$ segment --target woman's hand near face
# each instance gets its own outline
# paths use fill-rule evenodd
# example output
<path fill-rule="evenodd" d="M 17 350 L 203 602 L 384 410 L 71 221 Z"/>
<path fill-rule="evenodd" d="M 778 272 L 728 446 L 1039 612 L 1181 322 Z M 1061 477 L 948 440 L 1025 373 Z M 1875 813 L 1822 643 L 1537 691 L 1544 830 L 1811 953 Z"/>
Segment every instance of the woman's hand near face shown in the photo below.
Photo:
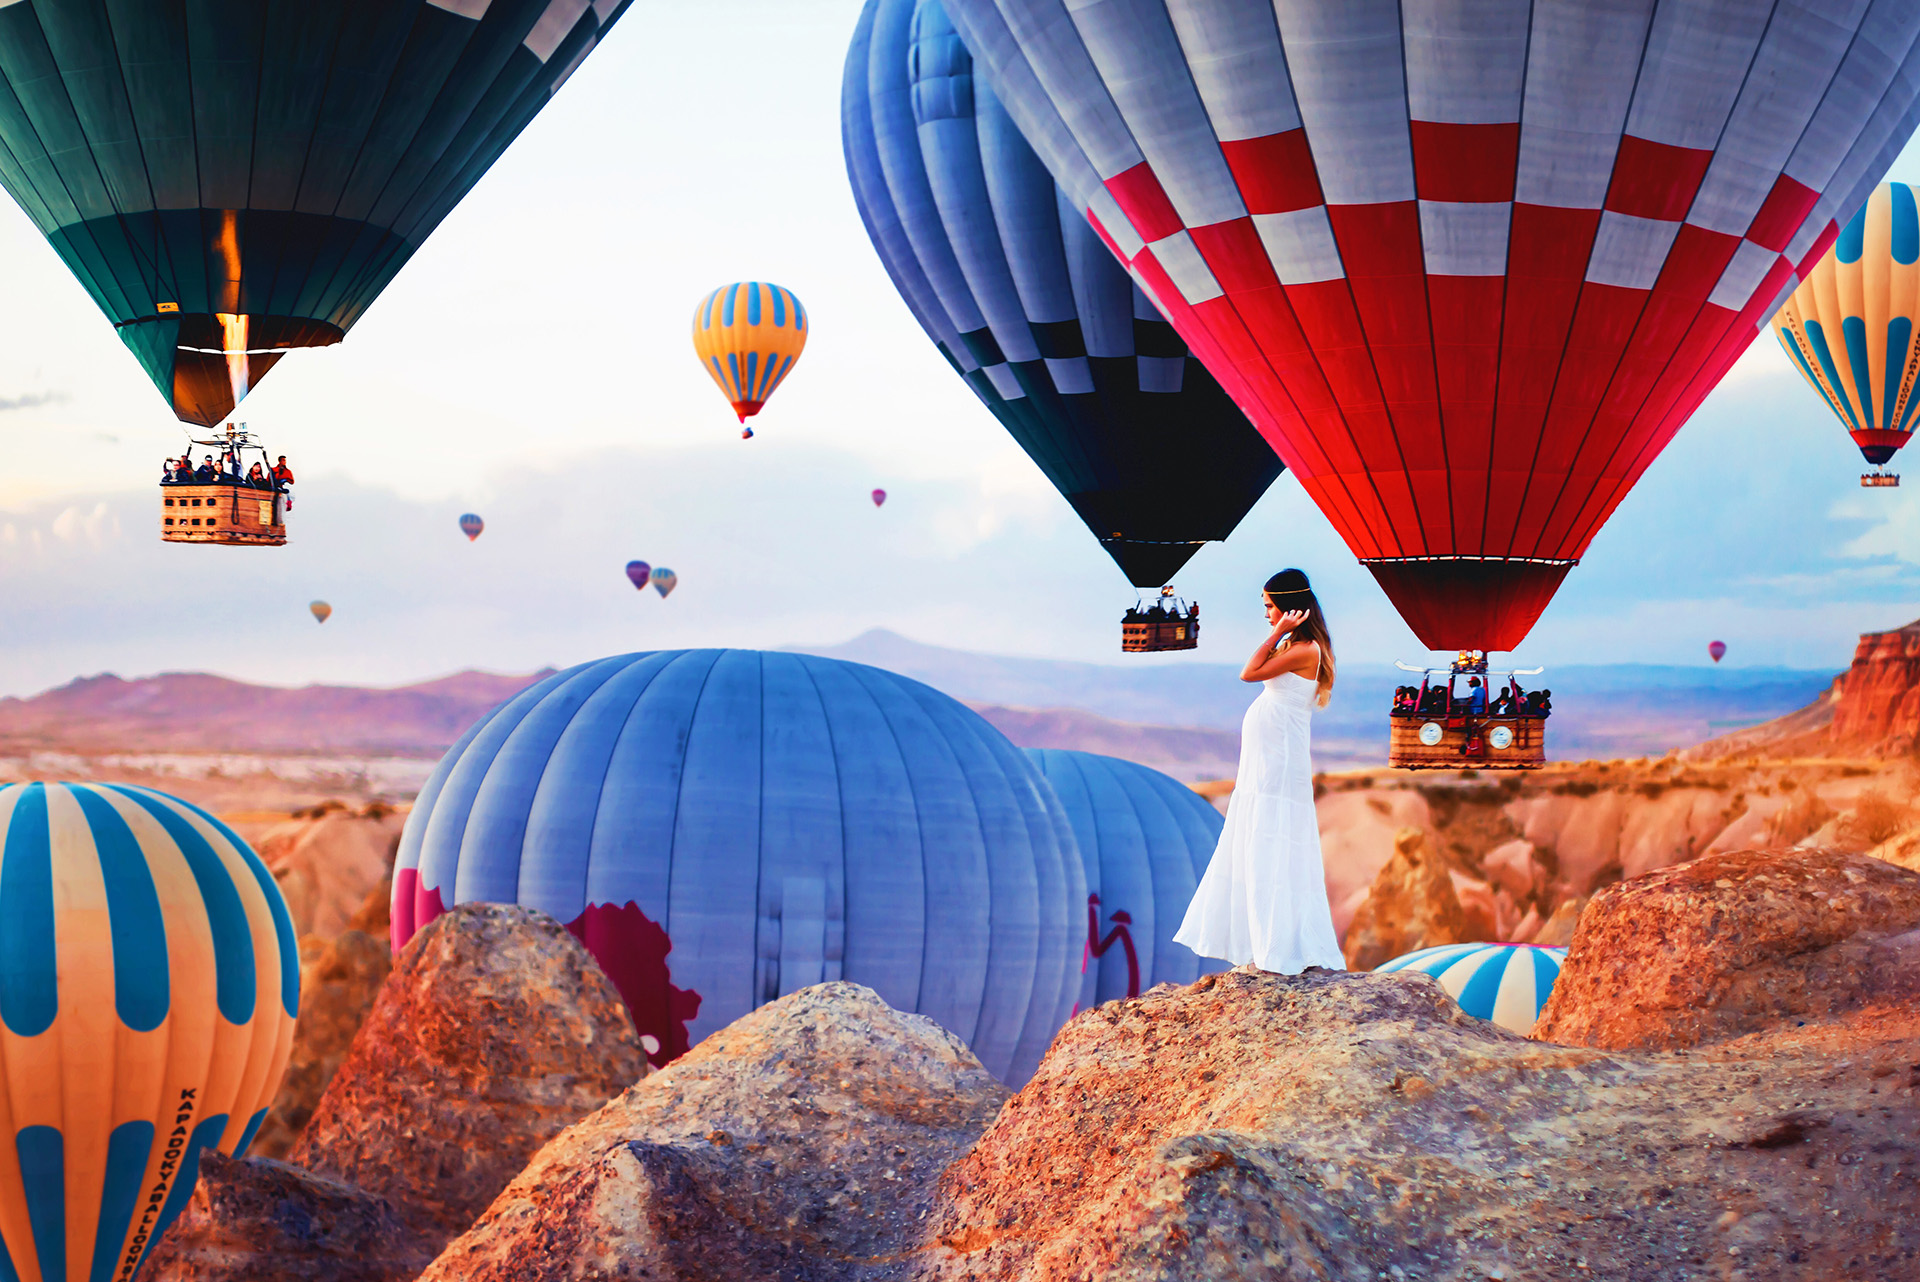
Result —
<path fill-rule="evenodd" d="M 1282 612 L 1274 623 L 1273 636 L 1277 638 L 1293 631 L 1308 618 L 1308 612 L 1301 610 Z"/>

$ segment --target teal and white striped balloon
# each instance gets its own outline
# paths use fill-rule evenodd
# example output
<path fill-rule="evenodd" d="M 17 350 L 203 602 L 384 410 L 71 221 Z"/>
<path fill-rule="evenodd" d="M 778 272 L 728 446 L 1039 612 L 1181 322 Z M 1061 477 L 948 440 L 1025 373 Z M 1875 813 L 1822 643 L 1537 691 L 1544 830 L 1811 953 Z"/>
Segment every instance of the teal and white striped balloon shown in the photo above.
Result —
<path fill-rule="evenodd" d="M 1508 943 L 1466 943 L 1422 949 L 1391 960 L 1376 968 L 1378 972 L 1410 970 L 1433 976 L 1466 1013 L 1525 1036 L 1532 1031 L 1564 962 L 1567 949 Z"/>

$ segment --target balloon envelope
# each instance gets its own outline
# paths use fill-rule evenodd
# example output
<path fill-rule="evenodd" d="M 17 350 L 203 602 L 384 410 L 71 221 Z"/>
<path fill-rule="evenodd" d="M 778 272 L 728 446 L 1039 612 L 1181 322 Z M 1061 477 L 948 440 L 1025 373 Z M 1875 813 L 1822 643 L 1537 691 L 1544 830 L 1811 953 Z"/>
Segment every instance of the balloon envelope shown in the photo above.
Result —
<path fill-rule="evenodd" d="M 699 649 L 619 656 L 570 669 L 535 685 L 488 714 L 453 746 L 422 790 L 401 838 L 392 895 L 394 948 L 456 901 L 527 903 L 569 924 L 618 986 L 656 1066 L 754 1008 L 807 985 L 840 978 L 868 985 L 895 1007 L 929 1016 L 969 1043 L 988 1069 L 1011 1083 L 1026 1080 L 1077 996 L 1086 888 L 1070 830 L 1052 791 L 1027 759 L 976 713 L 923 684 L 865 665 L 795 654 Z"/>
<path fill-rule="evenodd" d="M 1376 969 L 1380 972 L 1411 970 L 1433 976 L 1467 1014 L 1491 1022 L 1523 1036 L 1531 1032 L 1564 963 L 1567 950 L 1523 944 L 1495 943 L 1465 943 L 1424 949 L 1387 961 Z"/>
<path fill-rule="evenodd" d="M 1828 405 L 1871 465 L 1883 465 L 1911 437 L 1920 401 L 1914 394 L 1920 375 L 1920 359 L 1916 359 L 1915 329 L 1920 320 L 1920 216 L 1912 186 L 1892 181 L 1880 185 L 1774 317 L 1773 330 L 1797 369 Z"/>
<path fill-rule="evenodd" d="M 882 506 L 886 500 L 887 496 L 887 492 L 883 489 L 876 488 L 871 493 L 871 497 L 873 504 L 877 507 Z"/>
<path fill-rule="evenodd" d="M 1224 821 L 1219 811 L 1192 789 L 1149 767 L 1107 756 L 1064 749 L 1026 749 L 1027 754 L 1046 776 L 1068 817 L 1081 857 L 1088 888 L 1083 967 L 1077 1009 L 1088 1009 L 1099 1002 L 1136 996 L 1159 983 L 1188 984 L 1203 974 L 1228 969 L 1225 961 L 1200 958 L 1173 938 L 1219 840 Z"/>
<path fill-rule="evenodd" d="M 0 913 L 7 941 L 0 953 L 0 1078 L 12 1156 L 0 1165 L 0 1230 L 10 1276 L 55 1281 L 128 1277 L 192 1196 L 202 1152 L 211 1147 L 235 1157 L 244 1152 L 264 1118 L 288 1061 L 299 1004 L 300 963 L 291 916 L 271 874 L 241 839 L 211 813 L 152 790 L 122 784 L 0 784 Z"/>
<path fill-rule="evenodd" d="M 1028 141 L 1155 302 L 1251 417 L 1427 646 L 1512 650 L 1613 509 L 1861 203 L 1912 131 L 1920 67 L 1910 7 L 1730 7 L 1713 0 L 1565 8 L 1516 0 L 1470 5 L 1159 0 L 1070 6 L 1066 0 L 947 0 L 947 11 Z"/>
<path fill-rule="evenodd" d="M 310 602 L 309 610 L 317 622 L 324 624 L 332 614 L 332 608 L 329 603 L 319 600 Z"/>
<path fill-rule="evenodd" d="M 471 541 L 476 540 L 484 528 L 484 520 L 476 514 L 469 513 L 462 515 L 459 519 L 459 527 Z"/>
<path fill-rule="evenodd" d="M 32 0 L 0 6 L 0 73 L 7 109 L 0 112 L 0 180 L 91 294 L 181 420 L 217 425 L 288 349 L 337 343 L 437 226 L 549 99 L 626 7 L 626 0 L 440 0 L 425 4 L 102 4 L 97 0 Z"/>
<path fill-rule="evenodd" d="M 979 75 L 937 0 L 867 0 L 848 55 L 841 92 L 843 149 L 857 205 L 877 253 L 927 336 L 1060 492 L 1136 587 L 1164 585 L 1206 540 L 1225 539 L 1282 470 L 1282 462 L 1105 247 L 1054 182 Z"/>
<path fill-rule="evenodd" d="M 655 567 L 651 573 L 651 584 L 663 598 L 669 595 L 677 584 L 677 575 L 671 570 L 664 567 Z"/>
<path fill-rule="evenodd" d="M 713 291 L 697 306 L 693 320 L 693 341 L 697 357 L 735 410 L 741 422 L 757 414 L 800 357 L 808 336 L 808 318 L 796 295 L 777 285 L 758 282 L 736 282 Z"/>
<path fill-rule="evenodd" d="M 626 575 L 636 589 L 643 589 L 648 585 L 652 572 L 652 568 L 647 562 L 636 560 L 628 562 L 625 568 Z"/>
<path fill-rule="evenodd" d="M 1727 648 L 1725 643 L 1715 639 L 1708 645 L 1708 651 L 1713 662 L 1718 663 L 1725 655 Z"/>

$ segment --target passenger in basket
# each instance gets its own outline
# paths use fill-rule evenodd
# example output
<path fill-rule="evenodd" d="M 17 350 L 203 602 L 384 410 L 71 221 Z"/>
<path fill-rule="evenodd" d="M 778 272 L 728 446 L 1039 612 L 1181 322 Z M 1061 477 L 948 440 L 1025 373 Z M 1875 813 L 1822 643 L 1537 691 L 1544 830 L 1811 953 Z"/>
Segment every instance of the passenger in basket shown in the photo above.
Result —
<path fill-rule="evenodd" d="M 270 473 L 276 491 L 287 495 L 285 509 L 289 512 L 294 504 L 291 489 L 296 480 L 294 474 L 288 465 L 287 456 L 281 455 Z"/>
<path fill-rule="evenodd" d="M 268 488 L 268 483 L 262 464 L 254 462 L 247 476 L 247 484 L 252 487 L 263 489 Z"/>
<path fill-rule="evenodd" d="M 1479 677 L 1470 677 L 1469 685 L 1468 706 L 1469 713 L 1473 715 L 1484 715 L 1488 707 L 1487 692 Z"/>
<path fill-rule="evenodd" d="M 212 455 L 207 455 L 194 470 L 193 477 L 195 482 L 205 484 L 214 482 L 217 478 L 217 472 L 213 463 Z"/>

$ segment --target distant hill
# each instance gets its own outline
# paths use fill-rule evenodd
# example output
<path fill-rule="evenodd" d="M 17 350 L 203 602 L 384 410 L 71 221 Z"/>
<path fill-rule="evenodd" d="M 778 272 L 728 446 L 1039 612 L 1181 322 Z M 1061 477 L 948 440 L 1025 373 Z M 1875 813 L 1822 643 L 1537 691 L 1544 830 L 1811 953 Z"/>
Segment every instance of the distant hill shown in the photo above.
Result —
<path fill-rule="evenodd" d="M 110 674 L 82 678 L 27 699 L 0 698 L 0 752 L 53 749 L 85 754 L 167 751 L 206 751 L 282 753 L 439 754 L 483 713 L 553 670 L 523 676 L 468 671 L 420 684 L 386 689 L 316 685 L 294 688 L 263 686 L 200 673 L 172 673 L 129 680 Z"/>

